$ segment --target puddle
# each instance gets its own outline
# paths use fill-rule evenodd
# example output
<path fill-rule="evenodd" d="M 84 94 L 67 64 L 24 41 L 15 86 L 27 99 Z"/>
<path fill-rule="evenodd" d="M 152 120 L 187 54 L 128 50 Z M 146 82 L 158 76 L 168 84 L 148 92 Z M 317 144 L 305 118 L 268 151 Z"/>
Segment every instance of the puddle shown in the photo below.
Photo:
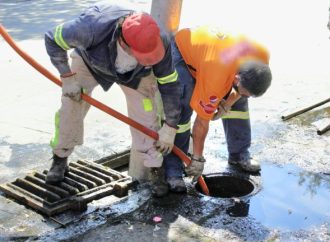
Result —
<path fill-rule="evenodd" d="M 307 172 L 300 169 L 293 165 L 288 165 L 283 167 L 279 167 L 272 165 L 262 165 L 261 177 L 262 181 L 261 184 L 262 188 L 260 192 L 250 198 L 244 207 L 243 211 L 246 215 L 246 208 L 248 205 L 248 214 L 264 225 L 269 228 L 288 229 L 302 229 L 317 226 L 325 222 L 330 222 L 330 176 L 322 175 L 315 173 Z"/>
<path fill-rule="evenodd" d="M 330 224 L 330 176 L 328 175 L 304 171 L 296 166 L 291 164 L 282 167 L 271 164 L 262 164 L 261 176 L 249 176 L 244 173 L 229 172 L 209 174 L 205 175 L 204 179 L 209 187 L 211 196 L 220 199 L 230 199 L 232 205 L 226 208 L 226 213 L 232 217 L 244 217 L 249 216 L 268 228 L 294 230 L 316 227 L 326 222 Z M 196 190 L 201 193 L 199 185 L 197 183 Z"/>

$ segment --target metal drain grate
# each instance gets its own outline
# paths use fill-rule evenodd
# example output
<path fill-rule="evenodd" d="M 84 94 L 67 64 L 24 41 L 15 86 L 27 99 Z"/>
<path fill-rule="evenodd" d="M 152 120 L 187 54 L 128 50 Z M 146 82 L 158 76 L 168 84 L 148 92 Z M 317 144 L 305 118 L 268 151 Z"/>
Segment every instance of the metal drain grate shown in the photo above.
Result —
<path fill-rule="evenodd" d="M 28 175 L 24 178 L 18 178 L 13 182 L 0 185 L 0 190 L 10 197 L 15 199 L 30 207 L 31 207 L 46 215 L 50 216 L 61 213 L 69 209 L 78 210 L 83 210 L 87 208 L 87 203 L 100 198 L 110 195 L 114 195 L 118 197 L 126 196 L 130 187 L 133 183 L 132 178 L 114 170 L 97 164 L 80 160 L 69 164 L 69 172 L 65 175 L 65 179 L 60 183 L 56 185 L 50 185 L 45 183 L 45 179 L 48 171 L 45 170 L 43 173 L 37 172 Z"/>

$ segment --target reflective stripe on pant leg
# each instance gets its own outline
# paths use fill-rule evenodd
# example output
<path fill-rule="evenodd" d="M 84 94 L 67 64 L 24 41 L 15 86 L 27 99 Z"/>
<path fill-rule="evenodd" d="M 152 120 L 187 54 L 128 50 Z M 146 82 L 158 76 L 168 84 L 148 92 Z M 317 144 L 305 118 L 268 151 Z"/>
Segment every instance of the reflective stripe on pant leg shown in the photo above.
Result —
<path fill-rule="evenodd" d="M 120 85 L 125 95 L 127 103 L 128 116 L 139 123 L 148 128 L 155 131 L 159 130 L 160 126 L 160 121 L 158 120 L 156 96 L 154 94 L 152 98 L 146 96 L 135 90 L 125 86 Z M 137 163 L 137 165 L 132 164 L 131 167 L 135 167 L 138 165 L 143 163 L 145 167 L 160 167 L 162 164 L 163 158 L 154 146 L 155 140 L 132 127 L 130 127 L 131 134 L 132 138 L 132 147 L 131 152 L 130 163 Z M 132 175 L 135 171 L 131 171 Z"/>
<path fill-rule="evenodd" d="M 73 150 L 76 145 L 81 145 L 83 142 L 83 121 L 85 113 L 84 110 L 88 107 L 82 103 L 85 102 L 77 102 L 68 97 L 62 96 L 61 101 L 62 99 L 62 104 L 60 109 L 58 113 L 57 127 L 58 133 L 57 132 L 56 142 L 53 143 L 53 153 L 61 157 L 67 157 L 71 154 Z"/>
<path fill-rule="evenodd" d="M 191 122 L 189 119 L 189 122 L 184 124 L 179 124 L 178 126 L 179 128 L 176 133 L 183 133 L 190 130 L 191 128 Z"/>
<path fill-rule="evenodd" d="M 60 109 L 58 112 L 56 122 L 55 136 L 52 143 L 53 152 L 57 155 L 61 157 L 68 157 L 72 152 L 75 146 L 83 144 L 83 130 L 84 128 L 83 121 L 90 107 L 89 103 L 85 102 L 77 102 L 68 97 L 62 96 L 61 98 L 62 104 Z M 74 50 L 70 55 L 72 61 L 71 66 L 71 70 L 76 73 L 76 78 L 81 86 L 85 91 L 85 93 L 90 95 L 95 87 L 98 85 L 96 81 L 89 71 L 82 59 Z"/>
<path fill-rule="evenodd" d="M 152 101 L 150 98 L 144 98 L 142 99 L 143 107 L 145 112 L 151 112 L 153 110 L 153 106 Z"/>
<path fill-rule="evenodd" d="M 231 111 L 227 112 L 228 113 L 220 118 L 224 119 L 249 119 L 249 112 L 247 111 L 243 112 L 245 111 Z"/>
<path fill-rule="evenodd" d="M 59 111 L 58 110 L 55 114 L 55 128 L 53 137 L 50 142 L 50 146 L 54 149 L 54 147 L 56 147 L 58 143 L 59 135 L 59 119 L 60 119 L 59 115 Z"/>
<path fill-rule="evenodd" d="M 232 110 L 227 117 L 222 119 L 226 139 L 227 143 L 227 148 L 230 157 L 238 156 L 239 158 L 240 154 L 247 153 L 249 148 L 251 144 L 251 129 L 248 108 L 248 102 L 247 98 L 241 98 L 233 105 Z"/>

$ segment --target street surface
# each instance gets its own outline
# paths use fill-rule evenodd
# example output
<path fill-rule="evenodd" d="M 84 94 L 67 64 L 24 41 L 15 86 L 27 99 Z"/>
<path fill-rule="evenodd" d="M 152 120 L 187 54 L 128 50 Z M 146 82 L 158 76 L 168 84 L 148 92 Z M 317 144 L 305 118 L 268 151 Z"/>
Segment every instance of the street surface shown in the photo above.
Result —
<path fill-rule="evenodd" d="M 263 97 L 250 100 L 250 111 L 253 134 L 252 154 L 261 161 L 262 171 L 258 181 L 258 193 L 246 201 L 249 205 L 248 214 L 238 217 L 231 216 L 226 212 L 233 202 L 229 199 L 210 198 L 197 193 L 191 184 L 187 197 L 173 195 L 161 201 L 150 198 L 150 191 L 144 185 L 122 202 L 110 207 L 108 198 L 93 202 L 85 213 L 76 215 L 77 220 L 64 228 L 52 221 L 4 196 L 0 196 L 0 241 L 16 240 L 21 241 L 36 239 L 40 241 L 251 241 L 330 241 L 330 131 L 322 136 L 316 134 L 317 127 L 330 123 L 330 107 L 329 103 L 285 122 L 281 121 L 282 116 L 329 98 L 330 92 L 330 32 L 327 28 L 329 1 L 301 0 L 268 0 L 234 0 L 230 1 L 216 0 L 183 0 L 180 28 L 206 24 L 216 25 L 228 32 L 241 32 L 267 46 L 270 50 L 273 81 L 271 88 Z M 51 163 L 51 151 L 49 144 L 53 130 L 53 117 L 60 104 L 60 89 L 21 59 L 4 40 L 0 37 L 0 68 L 2 88 L 0 98 L 0 183 L 10 182 L 31 172 L 48 169 Z M 63 0 L 48 1 L 44 0 L 0 0 L 0 21 L 21 48 L 54 74 L 58 75 L 48 58 L 43 44 L 43 34 L 52 26 L 77 16 L 83 8 L 94 2 L 90 0 L 73 1 Z M 92 161 L 128 149 L 130 145 L 129 127 L 95 108 L 91 108 L 85 120 L 85 143 L 76 149 L 70 160 L 84 159 Z M 205 174 L 227 171 L 226 146 L 221 122 L 213 122 L 207 140 Z M 114 85 L 108 93 L 98 87 L 92 96 L 126 115 L 126 103 L 119 87 Z M 134 1 L 147 11 L 150 9 L 150 1 Z M 156 225 L 151 219 L 156 215 L 162 216 L 162 222 Z"/>

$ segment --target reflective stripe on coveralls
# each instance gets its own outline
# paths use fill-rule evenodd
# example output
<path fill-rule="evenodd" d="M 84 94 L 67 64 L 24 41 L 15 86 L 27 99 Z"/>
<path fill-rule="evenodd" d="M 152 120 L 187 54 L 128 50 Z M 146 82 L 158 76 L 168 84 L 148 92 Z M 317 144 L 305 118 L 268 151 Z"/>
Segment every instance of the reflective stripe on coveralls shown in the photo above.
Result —
<path fill-rule="evenodd" d="M 176 82 L 178 77 L 178 73 L 175 71 L 173 73 L 167 76 L 161 78 L 157 78 L 158 83 L 161 84 L 166 84 L 174 82 Z"/>
<path fill-rule="evenodd" d="M 189 123 L 183 124 L 179 124 L 178 126 L 179 128 L 176 133 L 183 133 L 191 129 L 191 121 L 187 122 Z"/>
<path fill-rule="evenodd" d="M 69 50 L 70 48 L 64 40 L 62 34 L 62 32 L 63 24 L 61 24 L 57 26 L 55 30 L 55 35 L 54 37 L 55 41 L 59 47 L 60 46 L 63 50 Z"/>
<path fill-rule="evenodd" d="M 230 111 L 227 113 L 228 114 L 221 117 L 223 119 L 249 119 L 249 112 L 247 111 Z"/>
<path fill-rule="evenodd" d="M 59 112 L 58 110 L 55 114 L 55 128 L 54 137 L 52 138 L 50 142 L 50 146 L 54 149 L 57 144 L 58 144 L 59 138 L 59 123 L 60 121 Z"/>
<path fill-rule="evenodd" d="M 144 98 L 146 99 L 143 99 L 143 106 L 145 111 L 147 112 L 151 112 L 153 109 L 153 107 L 152 100 L 148 98 Z M 179 127 L 176 133 L 183 133 L 191 129 L 191 121 L 187 122 L 189 123 L 181 124 L 176 125 Z"/>

